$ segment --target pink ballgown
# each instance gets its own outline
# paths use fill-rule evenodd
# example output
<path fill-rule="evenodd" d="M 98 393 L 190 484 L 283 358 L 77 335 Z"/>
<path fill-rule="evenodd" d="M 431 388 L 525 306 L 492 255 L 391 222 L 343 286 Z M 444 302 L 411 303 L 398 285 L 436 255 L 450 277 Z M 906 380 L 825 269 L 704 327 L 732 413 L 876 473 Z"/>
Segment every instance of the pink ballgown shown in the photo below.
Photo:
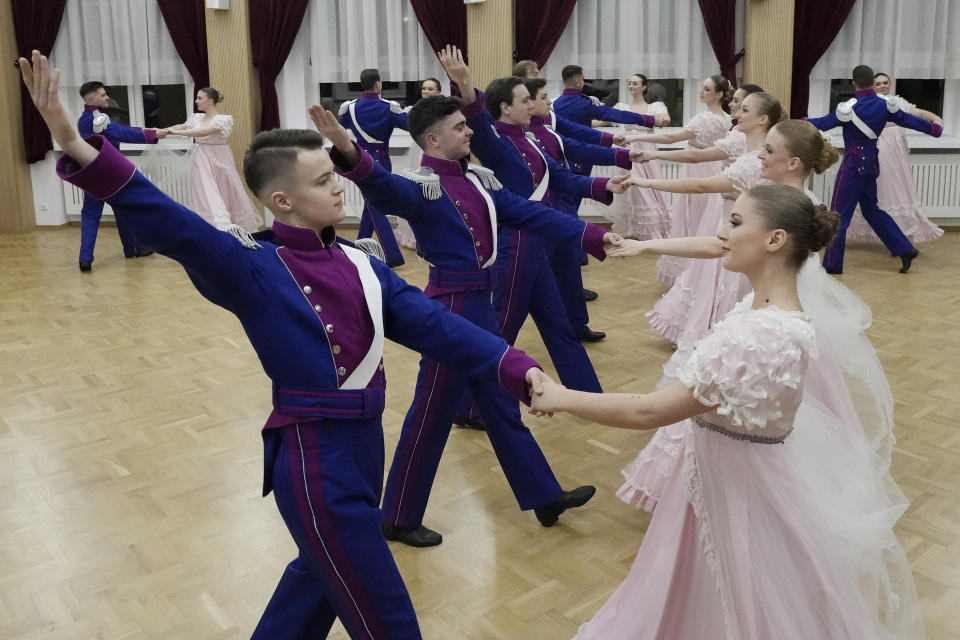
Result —
<path fill-rule="evenodd" d="M 751 288 L 744 275 L 723 269 L 721 259 L 703 260 L 685 260 L 685 266 L 668 292 L 663 295 L 646 315 L 652 327 L 669 340 L 677 344 L 696 341 L 728 312 Z M 712 194 L 695 236 L 716 236 L 727 223 L 737 195 L 759 184 L 770 184 L 762 175 L 762 168 L 757 151 L 750 151 L 739 156 L 722 174 L 730 179 L 736 187 L 737 194 Z"/>
<path fill-rule="evenodd" d="M 670 237 L 687 237 L 693 235 L 698 227 L 704 210 L 710 200 L 710 196 L 702 194 L 677 194 L 670 215 Z M 707 111 L 695 115 L 684 128 L 695 135 L 688 142 L 688 147 L 703 149 L 711 147 L 727 135 L 731 127 L 731 118 L 727 113 L 717 114 Z M 685 163 L 682 169 L 682 178 L 707 178 L 717 175 L 723 168 L 721 162 Z M 664 256 L 658 262 L 657 278 L 670 285 L 683 269 L 683 262 L 672 257 Z"/>
<path fill-rule="evenodd" d="M 670 228 L 669 209 L 660 191 L 647 189 L 629 189 L 625 193 L 614 196 L 612 230 L 622 236 L 644 240 L 668 237 Z M 661 178 L 659 160 L 632 164 L 631 173 L 635 177 L 657 179 Z M 660 101 L 648 104 L 647 115 L 667 114 L 667 107 Z M 655 151 L 658 147 L 654 143 L 638 141 L 630 144 L 630 150 Z M 625 134 L 651 133 L 652 129 L 634 125 L 624 125 Z M 630 110 L 628 104 L 620 103 L 614 107 L 623 110 Z"/>
<path fill-rule="evenodd" d="M 774 307 L 752 310 L 752 295 L 715 326 L 712 334 L 692 345 L 681 346 L 664 368 L 668 380 L 680 381 L 704 406 L 704 414 L 671 426 L 679 433 L 661 486 L 654 515 L 627 578 L 590 621 L 581 627 L 576 640 L 863 640 L 921 638 L 924 630 L 910 567 L 892 529 L 907 503 L 889 476 L 889 466 L 861 426 L 841 374 L 817 362 L 822 346 L 836 347 L 820 334 L 808 313 L 783 311 Z M 643 493 L 628 482 L 620 495 Z M 830 311 L 830 300 L 826 297 L 812 305 Z"/>
<path fill-rule="evenodd" d="M 191 199 L 190 207 L 216 228 L 223 230 L 233 223 L 248 232 L 256 232 L 263 224 L 253 207 L 237 171 L 227 140 L 235 121 L 231 115 L 218 114 L 208 122 L 203 122 L 204 113 L 195 113 L 187 125 L 192 128 L 214 125 L 217 132 L 207 136 L 196 138 L 190 154 L 191 169 L 189 179 Z"/>

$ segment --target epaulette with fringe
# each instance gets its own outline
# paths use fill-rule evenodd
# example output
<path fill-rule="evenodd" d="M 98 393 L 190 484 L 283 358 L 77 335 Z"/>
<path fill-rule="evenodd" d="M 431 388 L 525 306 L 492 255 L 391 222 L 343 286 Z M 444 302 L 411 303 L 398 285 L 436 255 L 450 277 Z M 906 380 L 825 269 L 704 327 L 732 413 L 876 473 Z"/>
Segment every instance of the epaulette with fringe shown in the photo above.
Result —
<path fill-rule="evenodd" d="M 439 176 L 431 168 L 422 166 L 415 170 L 409 169 L 404 171 L 405 177 L 421 185 L 423 196 L 429 200 L 438 200 L 442 194 L 442 190 Z"/>
<path fill-rule="evenodd" d="M 392 113 L 402 113 L 403 109 L 399 103 L 395 101 L 391 100 L 385 100 L 381 99 L 385 102 L 389 104 Z"/>
<path fill-rule="evenodd" d="M 261 248 L 260 244 L 253 238 L 251 234 L 241 227 L 235 224 L 229 224 L 222 230 L 229 234 L 239 241 L 242 246 L 248 249 L 252 249 L 256 250 Z"/>
<path fill-rule="evenodd" d="M 877 94 L 878 96 L 886 102 L 888 113 L 895 113 L 900 110 L 900 101 L 896 97 L 887 95 Z"/>
<path fill-rule="evenodd" d="M 338 112 L 338 116 L 344 115 L 348 110 L 350 105 L 356 102 L 356 100 L 349 100 L 342 103 L 340 107 Z"/>
<path fill-rule="evenodd" d="M 595 96 L 588 96 L 588 97 L 594 106 L 599 106 L 602 104 L 600 100 L 600 99 Z"/>
<path fill-rule="evenodd" d="M 110 119 L 108 115 L 97 110 L 93 110 L 93 121 L 92 128 L 93 132 L 98 134 L 107 129 L 110 123 Z"/>
<path fill-rule="evenodd" d="M 476 164 L 470 163 L 468 166 L 468 171 L 470 171 L 476 175 L 485 189 L 495 191 L 500 190 L 503 186 L 501 182 L 497 179 L 493 170 Z"/>

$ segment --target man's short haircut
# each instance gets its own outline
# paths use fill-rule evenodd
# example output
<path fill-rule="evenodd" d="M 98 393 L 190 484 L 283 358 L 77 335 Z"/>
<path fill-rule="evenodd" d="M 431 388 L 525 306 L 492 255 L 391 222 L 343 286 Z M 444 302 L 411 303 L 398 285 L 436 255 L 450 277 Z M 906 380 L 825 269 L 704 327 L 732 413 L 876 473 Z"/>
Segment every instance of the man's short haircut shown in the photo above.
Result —
<path fill-rule="evenodd" d="M 547 85 L 547 80 L 543 78 L 538 78 L 527 79 L 524 84 L 528 90 L 531 96 L 531 98 L 536 99 L 538 91 L 543 88 Z"/>
<path fill-rule="evenodd" d="M 566 83 L 575 78 L 583 75 L 583 70 L 581 66 L 575 65 L 567 65 L 562 69 L 561 76 L 564 83 Z"/>
<path fill-rule="evenodd" d="M 97 91 L 105 86 L 102 82 L 98 81 L 89 81 L 82 84 L 79 90 L 79 93 L 82 98 L 86 98 L 88 95 Z"/>
<path fill-rule="evenodd" d="M 381 78 L 379 70 L 374 68 L 369 68 L 361 71 L 360 80 L 361 87 L 363 91 L 372 91 L 375 87 L 376 83 L 381 80 Z"/>
<path fill-rule="evenodd" d="M 259 133 L 253 139 L 244 157 L 243 168 L 244 177 L 248 186 L 262 201 L 266 202 L 260 191 L 275 178 L 282 174 L 290 175 L 294 173 L 299 151 L 321 149 L 324 143 L 324 138 L 318 131 L 302 129 L 274 129 Z"/>
<path fill-rule="evenodd" d="M 515 76 L 508 76 L 510 77 L 499 78 L 492 81 L 485 90 L 484 103 L 487 110 L 495 120 L 499 119 L 502 113 L 500 105 L 502 103 L 513 104 L 513 91 L 516 86 L 524 84 L 524 80 Z"/>
<path fill-rule="evenodd" d="M 413 106 L 408 113 L 407 124 L 409 134 L 420 147 L 424 148 L 424 137 L 428 130 L 442 120 L 460 109 L 462 101 L 457 97 L 439 95 L 422 99 Z"/>
<path fill-rule="evenodd" d="M 758 85 L 754 84 L 747 83 L 742 85 L 738 88 L 744 91 L 745 97 L 754 93 L 764 92 L 764 89 Z"/>
<path fill-rule="evenodd" d="M 873 69 L 866 65 L 857 65 L 852 72 L 852 80 L 855 86 L 859 89 L 868 89 L 873 87 L 874 75 Z"/>
<path fill-rule="evenodd" d="M 517 61 L 512 70 L 512 75 L 525 79 L 527 78 L 528 74 L 534 69 L 539 69 L 537 62 L 529 59 Z"/>

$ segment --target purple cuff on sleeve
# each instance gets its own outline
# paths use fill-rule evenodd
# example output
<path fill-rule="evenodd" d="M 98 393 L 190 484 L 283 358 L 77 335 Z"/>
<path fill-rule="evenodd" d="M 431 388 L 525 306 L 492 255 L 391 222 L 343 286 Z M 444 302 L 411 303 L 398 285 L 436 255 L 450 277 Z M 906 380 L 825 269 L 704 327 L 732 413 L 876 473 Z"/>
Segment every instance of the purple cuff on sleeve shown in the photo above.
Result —
<path fill-rule="evenodd" d="M 99 151 L 97 157 L 85 167 L 81 167 L 73 159 L 66 155 L 61 156 L 57 162 L 56 171 L 60 178 L 73 184 L 98 200 L 105 200 L 117 193 L 134 175 L 137 168 L 112 145 L 106 142 L 102 136 L 95 134 L 84 140 Z"/>
<path fill-rule="evenodd" d="M 592 256 L 601 261 L 605 260 L 606 256 L 603 238 L 608 231 L 601 226 L 586 222 L 581 242 L 581 248 Z"/>
<path fill-rule="evenodd" d="M 609 147 L 613 147 L 614 135 L 608 132 L 601 132 L 601 139 L 599 143 L 600 146 Z"/>
<path fill-rule="evenodd" d="M 629 170 L 632 169 L 633 162 L 630 158 L 630 149 L 616 149 L 616 165 L 621 168 Z"/>
<path fill-rule="evenodd" d="M 474 89 L 476 100 L 468 105 L 463 105 L 460 109 L 466 119 L 470 119 L 481 114 L 484 109 L 483 96 L 479 90 Z"/>
<path fill-rule="evenodd" d="M 932 130 L 930 135 L 936 138 L 938 138 L 942 135 L 943 131 L 943 126 L 938 123 L 932 123 Z"/>
<path fill-rule="evenodd" d="M 501 358 L 499 366 L 499 382 L 504 389 L 523 403 L 529 406 L 531 401 L 527 388 L 525 377 L 527 371 L 532 368 L 541 368 L 537 362 L 523 352 L 512 347 L 508 347 Z"/>
<path fill-rule="evenodd" d="M 655 128 L 656 120 L 655 116 L 647 114 L 643 114 L 644 126 L 648 128 Z"/>
<path fill-rule="evenodd" d="M 146 144 L 158 144 L 158 139 L 156 133 L 156 129 L 141 129 L 141 131 L 144 135 Z"/>
<path fill-rule="evenodd" d="M 593 178 L 591 185 L 591 198 L 597 201 L 607 205 L 611 204 L 613 200 L 613 194 L 606 190 L 606 186 L 610 179 L 605 177 L 603 178 Z"/>
<path fill-rule="evenodd" d="M 354 147 L 360 151 L 360 159 L 355 167 L 347 171 L 343 171 L 342 167 L 346 164 L 342 156 L 334 146 L 332 156 L 336 166 L 336 172 L 354 183 L 360 182 L 369 177 L 374 167 L 374 160 L 370 154 L 354 142 Z"/>

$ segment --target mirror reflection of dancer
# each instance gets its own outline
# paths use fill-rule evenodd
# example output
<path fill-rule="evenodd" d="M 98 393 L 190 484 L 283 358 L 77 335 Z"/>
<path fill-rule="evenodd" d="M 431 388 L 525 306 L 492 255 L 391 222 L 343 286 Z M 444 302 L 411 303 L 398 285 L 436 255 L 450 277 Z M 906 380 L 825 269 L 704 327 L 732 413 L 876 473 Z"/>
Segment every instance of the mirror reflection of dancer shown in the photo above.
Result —
<path fill-rule="evenodd" d="M 912 176 L 909 147 L 903 128 L 888 121 L 878 139 L 878 156 L 881 172 L 877 179 L 877 197 L 880 208 L 887 212 L 911 243 L 922 243 L 934 240 L 943 235 L 943 230 L 931 221 L 920 209 L 920 200 Z M 943 125 L 942 119 L 934 113 L 919 108 L 898 95 L 891 96 L 891 79 L 886 73 L 876 73 L 874 79 L 874 89 L 879 96 L 889 96 L 898 103 L 900 110 L 927 121 Z M 881 241 L 860 213 L 859 204 L 847 232 L 847 239 L 875 243 Z"/>
<path fill-rule="evenodd" d="M 904 112 L 893 98 L 881 98 L 874 90 L 874 71 L 866 65 L 859 65 L 853 69 L 851 82 L 856 90 L 856 97 L 837 106 L 836 112 L 817 118 L 807 120 L 823 132 L 841 126 L 844 142 L 844 155 L 835 182 L 832 206 L 840 214 L 840 227 L 832 244 L 825 253 L 823 263 L 829 273 L 842 274 L 845 248 L 845 237 L 855 209 L 859 202 L 863 216 L 893 256 L 901 258 L 900 273 L 906 273 L 919 253 L 888 214 L 879 207 L 877 199 L 877 179 L 880 173 L 877 139 L 888 121 L 938 138 L 944 129 L 941 124 L 927 121 Z"/>
<path fill-rule="evenodd" d="M 663 491 L 629 575 L 591 620 L 580 628 L 576 640 L 651 640 L 663 638 L 746 640 L 829 638 L 915 638 L 923 636 L 922 615 L 908 561 L 892 528 L 908 504 L 849 407 L 852 400 L 838 379 L 824 378 L 818 364 L 820 330 L 804 299 L 801 281 L 808 259 L 831 240 L 838 217 L 792 186 L 757 186 L 738 198 L 728 224 L 721 234 L 724 267 L 747 275 L 755 291 L 692 348 L 678 350 L 664 368 L 674 381 L 648 394 L 595 394 L 570 390 L 551 382 L 533 397 L 533 411 L 544 415 L 563 411 L 600 424 L 627 429 L 651 429 L 680 421 L 683 431 L 676 455 L 680 462 L 666 468 Z M 834 398 L 810 391 L 831 386 Z M 843 287 L 824 274 L 821 279 Z"/>
<path fill-rule="evenodd" d="M 87 81 L 81 86 L 79 92 L 84 102 L 84 111 L 78 120 L 77 127 L 83 137 L 98 134 L 103 136 L 109 143 L 118 149 L 121 142 L 147 144 L 155 144 L 166 136 L 165 130 L 128 127 L 112 121 L 105 112 L 110 105 L 110 99 L 102 82 L 96 81 Z M 84 272 L 91 272 L 94 259 L 94 250 L 103 209 L 103 203 L 85 192 L 81 215 L 81 245 L 79 255 L 79 271 Z M 137 245 L 136 239 L 123 221 L 116 219 L 117 230 L 120 237 L 125 258 L 143 257 L 152 254 L 151 250 Z"/>
<path fill-rule="evenodd" d="M 192 209 L 219 230 L 228 230 L 231 225 L 236 225 L 248 232 L 256 232 L 262 223 L 248 197 L 236 168 L 227 140 L 234 126 L 234 116 L 220 113 L 217 107 L 225 97 L 213 87 L 199 89 L 194 102 L 199 112 L 193 114 L 187 122 L 167 129 L 168 134 L 196 138 L 190 154 L 190 189 Z"/>

